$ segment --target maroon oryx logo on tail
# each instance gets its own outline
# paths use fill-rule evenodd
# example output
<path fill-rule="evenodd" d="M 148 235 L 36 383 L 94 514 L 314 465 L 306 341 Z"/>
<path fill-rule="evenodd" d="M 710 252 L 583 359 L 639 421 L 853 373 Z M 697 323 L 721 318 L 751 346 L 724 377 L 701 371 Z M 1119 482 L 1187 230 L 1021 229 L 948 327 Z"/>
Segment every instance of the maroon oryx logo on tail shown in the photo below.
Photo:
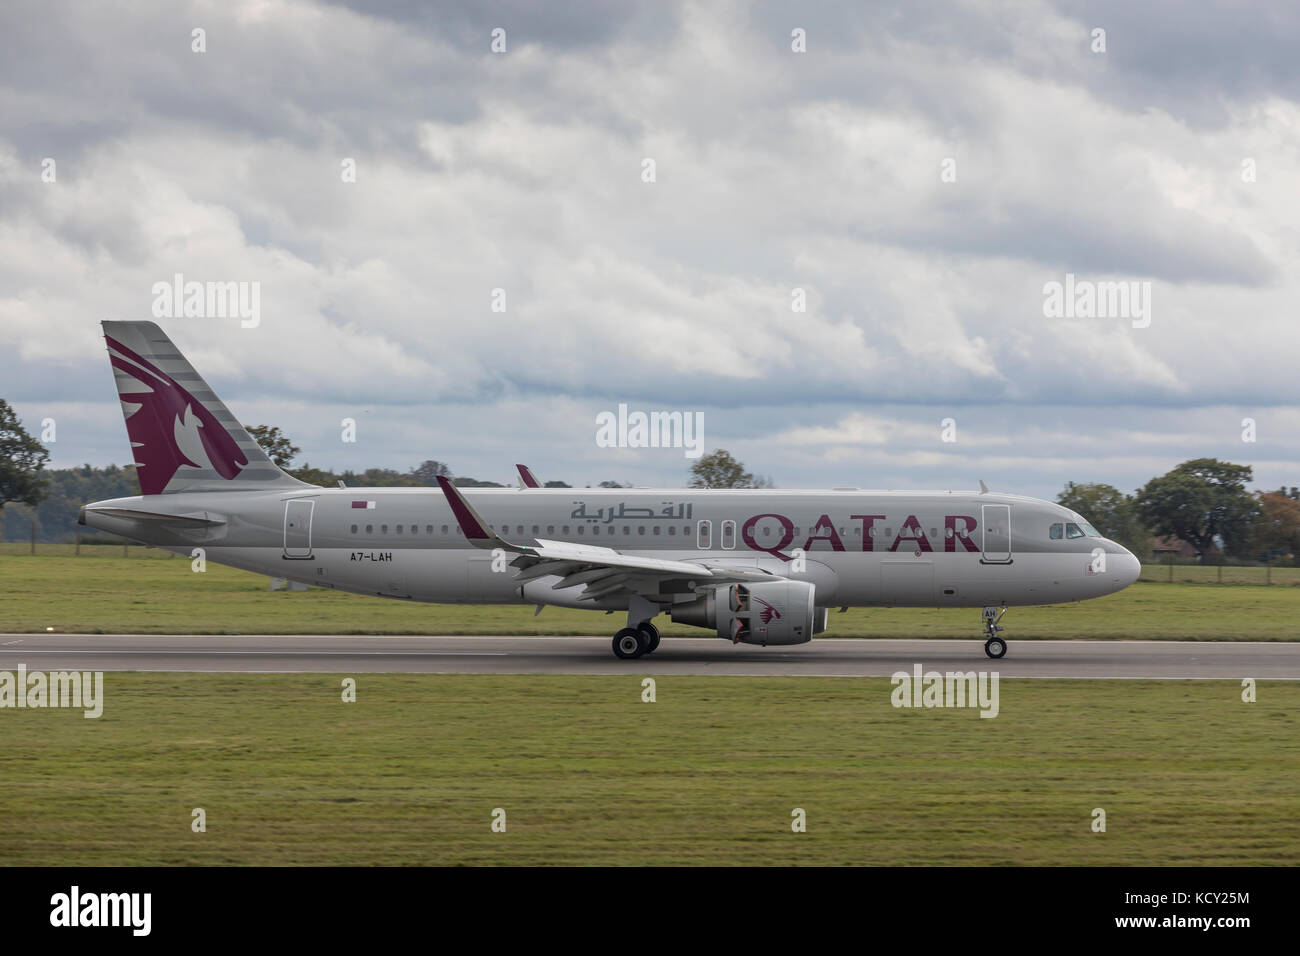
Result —
<path fill-rule="evenodd" d="M 126 423 L 134 454 L 142 494 L 161 494 L 182 464 L 200 468 L 210 467 L 227 480 L 235 478 L 249 462 L 226 428 L 180 384 L 152 363 L 110 336 L 105 335 L 112 365 L 141 384 L 137 391 L 124 383 L 118 392 L 122 402 L 141 406 L 134 411 L 126 410 Z"/>

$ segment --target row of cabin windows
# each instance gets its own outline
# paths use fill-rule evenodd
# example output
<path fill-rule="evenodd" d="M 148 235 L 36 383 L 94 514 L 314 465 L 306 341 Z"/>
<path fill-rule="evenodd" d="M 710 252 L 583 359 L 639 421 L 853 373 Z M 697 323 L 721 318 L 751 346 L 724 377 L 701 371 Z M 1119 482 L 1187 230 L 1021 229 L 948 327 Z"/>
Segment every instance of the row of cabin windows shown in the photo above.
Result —
<path fill-rule="evenodd" d="M 874 525 L 868 529 L 868 537 L 893 537 L 893 528 L 887 526 L 882 529 Z M 488 526 L 504 535 L 511 534 L 511 527 L 517 535 L 525 534 L 525 525 L 510 526 Z M 774 535 L 774 527 L 770 525 L 760 525 L 758 531 L 761 536 L 768 537 Z M 824 535 L 828 529 L 823 525 L 810 530 L 812 535 Z M 408 526 L 393 525 L 393 534 L 404 535 Z M 366 524 L 364 534 L 376 534 L 376 525 Z M 390 525 L 380 524 L 378 534 L 390 534 Z M 451 525 L 440 525 L 440 534 L 445 535 L 451 534 Z M 1081 536 L 1076 525 L 1071 524 L 1069 537 Z M 424 531 L 425 535 L 434 535 L 435 525 L 425 525 Z M 418 525 L 412 524 L 409 528 L 409 535 L 417 535 L 420 530 Z M 1052 538 L 1060 538 L 1060 525 L 1053 525 Z M 935 538 L 940 537 L 937 528 L 931 526 L 928 537 Z M 677 534 L 676 525 L 668 525 L 666 533 L 671 536 Z M 602 531 L 601 526 L 595 525 L 590 527 L 592 535 L 599 535 Z M 545 530 L 548 535 L 555 535 L 557 526 L 548 525 Z M 535 536 L 541 534 L 540 525 L 533 525 L 530 532 Z M 560 526 L 560 534 L 570 535 L 570 525 Z M 652 535 L 661 535 L 661 526 L 656 525 L 651 528 Z M 646 526 L 636 526 L 637 535 L 646 535 Z M 632 526 L 622 526 L 622 534 L 632 535 Z M 352 524 L 349 529 L 352 534 L 360 533 L 358 524 Z M 680 531 L 684 537 L 691 533 L 691 527 L 687 525 Z M 845 527 L 839 527 L 837 533 L 843 537 L 849 536 Z M 945 537 L 953 538 L 954 528 L 945 528 Z M 583 535 L 587 526 L 577 525 L 576 530 L 578 535 Z M 861 525 L 852 529 L 853 536 L 861 536 Z M 801 536 L 801 527 L 795 526 L 792 534 L 796 537 Z M 611 527 L 604 530 L 606 534 L 616 534 L 617 528 Z M 461 533 L 460 526 L 456 525 L 453 531 L 458 537 Z"/>
<path fill-rule="evenodd" d="M 504 535 L 510 534 L 513 526 L 515 535 L 525 534 L 525 526 L 521 525 L 512 526 L 504 525 L 498 527 L 490 524 L 489 528 Z M 390 534 L 390 526 L 386 524 L 376 525 L 367 524 L 364 529 L 364 534 Z M 399 535 L 406 533 L 406 525 L 393 525 L 392 533 Z M 677 535 L 677 525 L 668 525 L 666 533 L 670 535 Z M 356 534 L 361 533 L 359 524 L 351 524 L 349 533 Z M 419 525 L 409 525 L 409 535 L 419 534 Z M 450 534 L 450 525 L 440 525 L 440 534 L 445 535 Z M 557 526 L 549 525 L 545 529 L 548 535 L 555 535 Z M 560 534 L 570 535 L 570 525 L 560 526 Z M 602 533 L 601 526 L 591 526 L 591 533 L 596 536 Z M 426 525 L 424 533 L 428 535 L 434 534 L 435 525 Z M 578 535 L 584 535 L 587 526 L 579 525 L 575 529 Z M 530 530 L 534 536 L 539 535 L 541 526 L 533 525 Z M 652 535 L 664 533 L 659 525 L 651 528 Z M 687 525 L 680 530 L 683 536 L 689 535 L 692 529 Z M 631 536 L 632 530 L 631 526 L 623 526 L 623 534 Z M 646 535 L 646 526 L 637 526 L 637 534 Z M 617 528 L 609 527 L 604 532 L 611 535 L 617 533 Z M 462 532 L 458 524 L 455 528 L 455 534 L 459 536 Z"/>

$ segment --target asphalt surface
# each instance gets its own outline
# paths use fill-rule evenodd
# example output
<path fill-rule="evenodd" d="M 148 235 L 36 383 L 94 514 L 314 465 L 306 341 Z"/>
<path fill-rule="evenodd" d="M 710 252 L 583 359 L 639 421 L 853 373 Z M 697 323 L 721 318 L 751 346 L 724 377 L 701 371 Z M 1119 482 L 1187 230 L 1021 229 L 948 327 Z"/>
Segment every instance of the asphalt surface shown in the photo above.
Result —
<path fill-rule="evenodd" d="M 1300 679 L 1300 643 L 1131 641 L 1016 641 L 1011 637 L 1007 656 L 997 661 L 985 657 L 980 640 L 823 639 L 792 647 L 733 646 L 717 638 L 665 638 L 656 653 L 633 661 L 615 659 L 607 637 L 424 637 L 281 635 L 104 635 L 0 634 L 0 670 L 75 670 L 185 672 L 345 673 L 670 674 L 776 676 L 885 676 L 920 665 L 926 670 L 989 670 L 1006 677 L 1120 679 Z"/>

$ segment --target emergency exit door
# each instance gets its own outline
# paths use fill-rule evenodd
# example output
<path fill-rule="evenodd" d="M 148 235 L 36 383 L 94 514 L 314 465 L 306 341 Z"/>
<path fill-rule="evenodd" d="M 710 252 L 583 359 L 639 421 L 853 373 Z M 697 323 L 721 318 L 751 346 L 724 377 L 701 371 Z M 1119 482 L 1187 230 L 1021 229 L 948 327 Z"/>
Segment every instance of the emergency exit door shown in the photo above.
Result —
<path fill-rule="evenodd" d="M 982 544 L 983 560 L 987 563 L 1011 563 L 1011 542 L 1010 505 L 1000 504 L 982 505 Z"/>

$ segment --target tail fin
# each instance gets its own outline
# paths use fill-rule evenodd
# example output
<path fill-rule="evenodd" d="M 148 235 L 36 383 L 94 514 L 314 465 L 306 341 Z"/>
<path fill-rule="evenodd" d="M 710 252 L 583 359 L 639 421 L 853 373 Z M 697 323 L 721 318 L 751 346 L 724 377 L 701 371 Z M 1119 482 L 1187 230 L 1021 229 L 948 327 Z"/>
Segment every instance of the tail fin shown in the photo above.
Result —
<path fill-rule="evenodd" d="M 275 465 L 155 323 L 146 321 L 106 321 L 102 324 L 142 491 L 146 495 L 193 491 L 254 490 L 312 487 L 292 477 Z"/>

